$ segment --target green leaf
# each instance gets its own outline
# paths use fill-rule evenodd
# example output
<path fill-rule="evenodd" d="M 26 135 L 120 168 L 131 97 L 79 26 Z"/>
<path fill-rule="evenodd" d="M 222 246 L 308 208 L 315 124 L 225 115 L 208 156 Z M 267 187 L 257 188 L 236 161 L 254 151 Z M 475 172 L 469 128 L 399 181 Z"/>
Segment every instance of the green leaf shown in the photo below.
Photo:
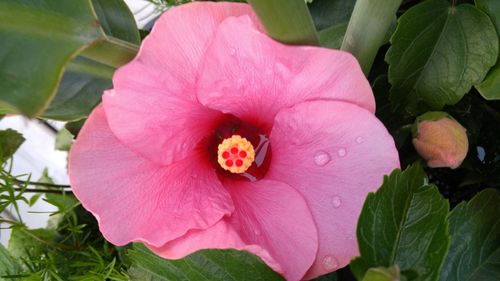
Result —
<path fill-rule="evenodd" d="M 314 279 L 311 280 L 313 281 L 339 281 L 339 276 L 338 278 L 337 272 L 332 272 L 327 274 L 326 274 Z"/>
<path fill-rule="evenodd" d="M 8 130 L 1 130 L 0 133 L 0 162 L 2 162 L 6 160 L 12 156 L 17 150 L 24 141 L 25 140 L 23 136 L 19 133 L 17 131 L 10 129 L 6 129 Z"/>
<path fill-rule="evenodd" d="M 65 128 L 76 138 L 77 136 L 84 124 L 87 119 L 82 119 L 80 120 L 66 123 Z"/>
<path fill-rule="evenodd" d="M 500 33 L 500 1 L 494 0 L 475 0 L 476 6 L 485 12 L 490 18 L 495 26 L 498 33 Z"/>
<path fill-rule="evenodd" d="M 43 194 L 36 194 L 32 195 L 29 199 L 28 206 L 31 207 L 37 202 L 42 195 Z"/>
<path fill-rule="evenodd" d="M 38 180 L 36 181 L 43 183 L 48 183 L 53 184 L 54 182 L 52 178 L 49 174 L 48 172 L 48 168 L 46 167 L 45 167 L 42 172 L 42 174 Z"/>
<path fill-rule="evenodd" d="M 42 115 L 42 117 L 52 119 L 66 121 L 77 120 L 88 116 L 93 108 L 100 103 L 103 91 L 112 87 L 111 77 L 115 69 L 113 68 L 83 57 L 77 57 L 67 67 L 56 94 L 46 111 Z"/>
<path fill-rule="evenodd" d="M 319 32 L 319 38 L 321 46 L 333 49 L 340 49 L 347 27 L 347 23 L 342 23 L 344 24 L 340 24 L 333 26 L 332 26 Z"/>
<path fill-rule="evenodd" d="M 89 115 L 92 109 L 100 102 L 103 91 L 112 87 L 111 78 L 116 68 L 111 67 L 90 59 L 82 57 L 77 57 L 69 63 L 63 76 L 61 83 L 53 100 L 42 116 L 45 118 L 67 121 L 77 120 Z M 92 0 L 93 6 L 99 19 L 100 24 L 107 35 L 135 44 L 140 44 L 140 36 L 134 18 L 127 5 L 121 0 Z"/>
<path fill-rule="evenodd" d="M 17 112 L 32 117 L 41 114 L 55 94 L 65 66 L 74 56 L 87 47 L 93 46 L 84 52 L 85 56 L 93 58 L 111 65 L 116 66 L 129 60 L 135 55 L 136 49 L 124 41 L 105 35 L 91 5 L 89 0 L 74 0 L 70 1 L 62 0 L 47 1 L 29 0 L 5 0 L 0 2 L 0 36 L 2 40 L 0 47 L 0 60 L 2 64 L 0 71 L 0 102 L 0 107 L 11 113 Z"/>
<path fill-rule="evenodd" d="M 55 149 L 58 150 L 65 151 L 69 151 L 71 146 L 73 142 L 73 135 L 66 128 L 62 128 L 58 133 L 56 137 L 55 144 Z"/>
<path fill-rule="evenodd" d="M 317 30 L 322 30 L 336 26 L 343 25 L 347 25 L 354 7 L 356 0 L 316 0 L 309 5 L 309 9 Z"/>
<path fill-rule="evenodd" d="M 498 60 L 496 65 L 490 70 L 484 81 L 480 84 L 476 86 L 477 89 L 484 98 L 488 100 L 496 100 L 500 99 L 500 60 Z M 500 1 L 496 0 L 475 0 L 476 6 L 485 12 L 490 18 L 494 24 L 496 28 L 497 34 L 500 34 Z"/>
<path fill-rule="evenodd" d="M 196 252 L 182 259 L 176 260 L 167 260 L 159 257 L 146 248 L 143 244 L 136 243 L 131 251 L 129 251 L 129 256 L 133 263 L 129 271 L 131 280 L 156 280 L 160 281 L 169 280 L 175 281 L 180 280 L 186 281 L 191 280 L 222 280 L 226 281 L 283 280 L 283 278 L 265 265 L 260 259 L 247 252 L 232 250 L 204 250 Z"/>
<path fill-rule="evenodd" d="M 371 268 L 370 268 L 365 275 L 362 281 L 401 281 L 406 279 L 400 275 L 399 268 L 396 266 L 388 268 L 381 267 Z"/>
<path fill-rule="evenodd" d="M 102 28 L 107 35 L 135 44 L 139 45 L 141 41 L 138 29 L 133 15 L 127 5 L 123 0 L 92 0 L 92 4 L 97 15 Z"/>
<path fill-rule="evenodd" d="M 307 45 L 319 45 L 319 41 L 318 36 L 306 4 L 303 0 L 276 0 L 272 1 L 266 0 L 247 0 L 252 7 L 269 35 L 276 40 L 286 44 Z"/>
<path fill-rule="evenodd" d="M 0 3 L 0 34 L 2 41 L 0 48 L 0 59 L 2 63 L 0 85 L 0 99 L 7 103 L 21 112 L 31 117 L 42 111 L 54 93 L 61 76 L 65 64 L 80 49 L 102 36 L 89 2 L 84 0 L 64 1 L 9 0 L 5 0 Z"/>
<path fill-rule="evenodd" d="M 440 194 L 436 187 L 432 185 L 427 185 L 427 179 L 421 165 L 412 165 L 403 172 L 396 170 L 384 179 L 384 183 L 376 193 L 370 193 L 365 202 L 358 222 L 357 237 L 361 256 L 351 262 L 351 269 L 358 280 L 362 280 L 369 268 L 397 266 L 403 271 L 415 271 L 418 276 L 415 280 L 436 280 L 447 251 L 449 242 L 446 217 L 448 214 L 449 204 Z"/>
<path fill-rule="evenodd" d="M 1 243 L 0 246 L 0 276 L 13 275 L 16 274 L 20 273 L 22 269 L 18 262 Z M 13 280 L 9 278 L 2 278 L 0 277 L 0 280 Z"/>
<path fill-rule="evenodd" d="M 487 281 L 500 280 L 500 195 L 498 191 L 493 189 L 485 189 L 467 203 L 463 202 L 454 208 L 449 217 L 451 239 L 451 245 L 440 275 L 440 280 L 445 281 L 461 281 L 476 280 Z"/>
<path fill-rule="evenodd" d="M 452 105 L 456 103 L 471 89 L 472 85 L 479 83 L 483 80 L 487 72 L 496 62 L 498 53 L 498 37 L 489 17 L 483 12 L 471 5 L 467 4 L 452 6 L 445 0 L 429 0 L 416 5 L 403 14 L 399 20 L 397 29 L 391 40 L 392 45 L 386 55 L 386 59 L 389 64 L 389 80 L 392 84 L 391 93 L 391 101 L 396 109 L 415 116 L 425 110 L 439 110 L 446 104 Z"/>
<path fill-rule="evenodd" d="M 483 97 L 488 100 L 499 100 L 500 98 L 500 63 L 497 63 L 490 71 L 486 77 L 481 84 L 477 85 L 476 84 L 476 88 Z"/>
<path fill-rule="evenodd" d="M 48 247 L 56 236 L 55 232 L 45 229 L 35 229 L 31 230 L 27 229 L 23 226 L 15 227 L 12 230 L 8 246 L 9 251 L 14 258 L 21 259 L 29 259 L 32 257 L 37 257 L 41 256 L 45 251 L 46 253 Z"/>

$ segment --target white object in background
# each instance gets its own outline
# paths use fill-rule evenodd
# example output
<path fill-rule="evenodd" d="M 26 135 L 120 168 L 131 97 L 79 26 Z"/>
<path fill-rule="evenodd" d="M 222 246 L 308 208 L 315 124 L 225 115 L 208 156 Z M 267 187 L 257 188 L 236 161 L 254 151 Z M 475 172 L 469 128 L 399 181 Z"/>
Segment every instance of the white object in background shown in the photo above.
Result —
<path fill-rule="evenodd" d="M 138 28 L 142 29 L 143 28 L 154 19 L 159 16 L 162 12 L 162 10 L 158 8 L 158 6 L 148 1 L 142 0 L 125 0 L 126 4 L 127 4 L 134 15 Z"/>

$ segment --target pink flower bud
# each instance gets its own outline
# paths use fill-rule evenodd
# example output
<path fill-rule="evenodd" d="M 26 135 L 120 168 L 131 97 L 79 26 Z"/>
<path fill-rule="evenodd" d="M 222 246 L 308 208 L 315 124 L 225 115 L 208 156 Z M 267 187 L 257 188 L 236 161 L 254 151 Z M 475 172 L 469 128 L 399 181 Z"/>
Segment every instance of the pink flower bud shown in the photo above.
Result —
<path fill-rule="evenodd" d="M 465 128 L 460 125 L 457 121 L 447 114 L 442 112 L 429 112 L 417 118 L 416 124 L 414 131 L 413 145 L 422 158 L 426 160 L 428 166 L 434 168 L 443 167 L 447 167 L 454 169 L 460 166 L 466 156 L 468 149 L 468 140 Z"/>

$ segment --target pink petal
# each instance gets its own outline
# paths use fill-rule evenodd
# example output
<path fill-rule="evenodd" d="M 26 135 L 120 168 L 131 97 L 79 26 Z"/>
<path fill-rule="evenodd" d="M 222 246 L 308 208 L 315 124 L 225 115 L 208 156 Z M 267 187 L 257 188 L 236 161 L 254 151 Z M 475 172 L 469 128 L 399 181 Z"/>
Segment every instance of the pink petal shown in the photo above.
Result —
<path fill-rule="evenodd" d="M 199 250 L 208 249 L 230 249 L 245 250 L 258 256 L 270 267 L 275 271 L 279 273 L 283 273 L 281 267 L 269 254 L 266 250 L 256 245 L 247 245 L 230 225 L 223 219 L 213 226 L 205 230 L 190 230 L 187 234 L 168 243 L 161 247 L 155 247 L 148 245 L 147 246 L 158 255 L 167 259 L 179 259 L 184 257 Z"/>
<path fill-rule="evenodd" d="M 235 211 L 231 217 L 224 219 L 229 223 L 221 222 L 215 226 L 204 231 L 192 231 L 187 235 L 160 248 L 149 247 L 154 251 L 165 258 L 180 258 L 200 249 L 213 248 L 233 248 L 247 250 L 257 255 L 272 268 L 285 276 L 289 280 L 300 280 L 314 261 L 317 249 L 317 236 L 316 227 L 308 207 L 302 196 L 291 187 L 281 182 L 266 180 L 261 180 L 256 182 L 230 181 L 224 183 L 231 193 L 235 206 Z"/>
<path fill-rule="evenodd" d="M 221 24 L 213 42 L 207 52 L 199 80 L 198 97 L 201 103 L 215 109 L 233 114 L 245 120 L 260 124 L 270 129 L 276 113 L 280 110 L 303 101 L 318 99 L 332 99 L 348 101 L 359 105 L 374 113 L 375 108 L 374 99 L 370 86 L 355 58 L 350 53 L 322 48 L 308 47 L 287 46 L 274 41 L 254 27 L 252 21 L 249 17 L 243 16 L 238 18 L 229 18 Z"/>
<path fill-rule="evenodd" d="M 99 222 L 100 229 L 107 240 L 117 245 L 123 245 L 133 241 L 141 241 L 158 246 L 183 235 L 190 229 L 204 229 L 210 227 L 226 215 L 231 214 L 234 207 L 230 197 L 217 178 L 210 164 L 194 153 L 183 160 L 169 166 L 159 166 L 139 156 L 121 144 L 109 129 L 104 112 L 103 107 L 97 107 L 90 116 L 71 149 L 69 159 L 69 171 L 72 190 L 85 208 L 94 214 Z"/>
<path fill-rule="evenodd" d="M 287 280 L 300 280 L 314 261 L 318 247 L 318 238 L 317 229 L 310 211 L 303 197 L 291 187 L 283 182 L 264 179 L 256 182 L 233 181 L 223 183 L 230 191 L 235 207 L 235 211 L 229 221 L 246 244 L 258 245 L 267 250 L 273 259 L 279 263 Z"/>
<path fill-rule="evenodd" d="M 285 182 L 294 187 L 305 197 L 318 227 L 319 239 L 319 248 L 315 262 L 305 278 L 312 278 L 330 272 L 347 265 L 352 257 L 359 255 L 355 236 L 357 220 L 368 192 L 374 191 L 381 185 L 384 175 L 399 167 L 398 154 L 392 138 L 382 124 L 371 112 L 350 103 L 331 101 L 313 101 L 303 103 L 282 111 L 277 115 L 270 138 L 273 151 L 273 156 L 267 178 Z"/>
<path fill-rule="evenodd" d="M 113 79 L 114 91 L 107 92 L 103 98 L 106 114 L 112 131 L 124 144 L 140 154 L 160 164 L 169 164 L 185 157 L 211 127 L 220 113 L 216 111 L 205 108 L 198 103 L 195 92 L 196 76 L 200 62 L 219 24 L 228 17 L 250 14 L 253 19 L 253 13 L 247 4 L 203 2 L 186 4 L 169 10 L 158 19 L 150 35 L 145 39 L 137 56 L 134 60 L 116 72 Z"/>

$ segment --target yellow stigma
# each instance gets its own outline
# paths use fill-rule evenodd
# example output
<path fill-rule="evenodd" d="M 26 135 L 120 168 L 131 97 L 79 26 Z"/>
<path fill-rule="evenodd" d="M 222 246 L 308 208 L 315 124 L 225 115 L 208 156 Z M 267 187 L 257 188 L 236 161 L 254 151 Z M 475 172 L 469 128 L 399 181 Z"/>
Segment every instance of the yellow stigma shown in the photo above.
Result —
<path fill-rule="evenodd" d="M 254 147 L 247 139 L 242 137 L 238 135 L 234 135 L 229 138 L 224 139 L 218 146 L 218 162 L 223 169 L 233 173 L 239 174 L 243 173 L 251 166 L 254 161 L 255 155 Z"/>

